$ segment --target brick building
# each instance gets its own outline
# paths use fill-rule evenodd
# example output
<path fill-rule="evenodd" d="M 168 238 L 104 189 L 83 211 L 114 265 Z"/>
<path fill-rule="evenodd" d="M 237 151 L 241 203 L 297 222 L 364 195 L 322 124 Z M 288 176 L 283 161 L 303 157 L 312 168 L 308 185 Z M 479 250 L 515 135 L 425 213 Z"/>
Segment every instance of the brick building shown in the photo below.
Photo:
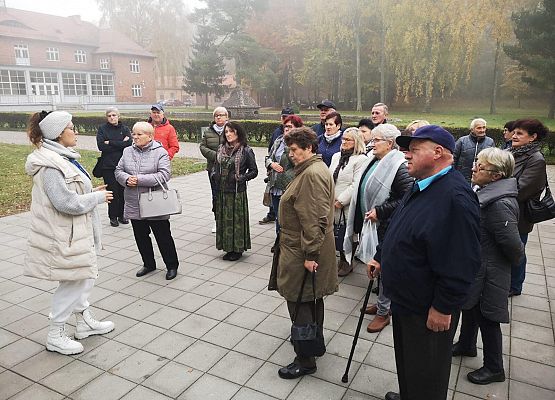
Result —
<path fill-rule="evenodd" d="M 150 104 L 156 100 L 155 81 L 155 56 L 118 32 L 110 29 L 101 29 L 90 23 L 81 20 L 79 16 L 62 17 L 4 7 L 0 7 L 0 105 L 6 106 L 29 105 L 60 105 L 84 108 L 100 108 L 117 103 L 130 104 Z"/>

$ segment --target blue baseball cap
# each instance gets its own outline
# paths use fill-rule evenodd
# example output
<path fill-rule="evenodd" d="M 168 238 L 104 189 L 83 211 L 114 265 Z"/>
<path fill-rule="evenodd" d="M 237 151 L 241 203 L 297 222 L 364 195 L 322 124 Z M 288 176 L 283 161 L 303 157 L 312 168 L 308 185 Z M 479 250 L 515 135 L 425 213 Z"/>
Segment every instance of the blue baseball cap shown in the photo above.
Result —
<path fill-rule="evenodd" d="M 155 110 L 156 108 L 156 110 L 161 111 L 163 112 L 164 110 L 163 106 L 161 104 L 157 103 L 158 104 L 155 104 L 151 106 L 151 110 Z"/>
<path fill-rule="evenodd" d="M 419 128 L 414 132 L 412 136 L 399 136 L 396 138 L 396 142 L 400 147 L 405 148 L 409 148 L 410 142 L 414 139 L 421 139 L 430 140 L 438 144 L 447 149 L 452 153 L 454 153 L 455 145 L 455 141 L 453 135 L 442 127 L 435 125 L 428 125 Z"/>

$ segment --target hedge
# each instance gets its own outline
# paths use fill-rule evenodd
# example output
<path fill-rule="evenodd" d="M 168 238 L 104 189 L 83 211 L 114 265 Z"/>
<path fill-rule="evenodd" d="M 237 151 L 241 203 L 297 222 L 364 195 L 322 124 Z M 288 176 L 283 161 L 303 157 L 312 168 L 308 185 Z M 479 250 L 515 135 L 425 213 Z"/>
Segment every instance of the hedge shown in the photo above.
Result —
<path fill-rule="evenodd" d="M 248 134 L 248 140 L 250 144 L 257 146 L 267 146 L 272 133 L 278 125 L 277 121 L 257 120 L 242 120 L 241 123 Z M 191 142 L 199 142 L 201 137 L 201 128 L 209 126 L 212 122 L 208 120 L 171 119 L 171 123 L 176 129 L 181 140 Z M 80 134 L 91 135 L 95 135 L 98 126 L 106 122 L 105 116 L 81 116 L 75 115 L 72 121 L 77 128 Z M 0 129 L 7 130 L 25 130 L 27 125 L 30 114 L 24 113 L 0 113 Z M 544 141 L 543 153 L 546 155 L 555 155 L 555 133 L 552 132 Z M 497 145 L 503 144 L 503 133 L 501 129 L 495 128 L 487 128 L 487 135 L 493 138 Z M 467 135 L 469 131 L 467 127 L 461 127 L 457 128 L 449 127 L 448 130 L 457 138 L 461 136 Z M 139 118 L 132 118 L 123 116 L 119 119 L 130 127 L 136 122 L 142 120 Z"/>

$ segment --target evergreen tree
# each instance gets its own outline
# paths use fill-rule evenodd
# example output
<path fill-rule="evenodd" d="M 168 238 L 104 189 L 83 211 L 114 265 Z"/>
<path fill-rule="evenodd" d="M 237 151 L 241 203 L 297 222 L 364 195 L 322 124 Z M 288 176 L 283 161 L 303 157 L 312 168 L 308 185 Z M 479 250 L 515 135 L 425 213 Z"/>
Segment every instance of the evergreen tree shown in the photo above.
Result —
<path fill-rule="evenodd" d="M 192 50 L 192 55 L 189 61 L 189 65 L 185 68 L 183 89 L 190 93 L 200 94 L 205 96 L 205 109 L 208 109 L 208 98 L 209 94 L 214 94 L 217 96 L 223 96 L 225 87 L 222 83 L 225 73 L 225 68 L 223 58 L 219 53 L 215 43 L 216 37 L 213 31 L 204 26 L 198 26 L 197 32 L 193 39 Z"/>
<path fill-rule="evenodd" d="M 522 79 L 531 85 L 539 88 L 546 89 L 550 92 L 550 100 L 548 118 L 553 119 L 555 114 L 555 28 L 555 0 L 544 0 L 536 9 L 513 14 L 514 28 L 517 44 L 504 47 L 506 53 L 529 71 Z"/>

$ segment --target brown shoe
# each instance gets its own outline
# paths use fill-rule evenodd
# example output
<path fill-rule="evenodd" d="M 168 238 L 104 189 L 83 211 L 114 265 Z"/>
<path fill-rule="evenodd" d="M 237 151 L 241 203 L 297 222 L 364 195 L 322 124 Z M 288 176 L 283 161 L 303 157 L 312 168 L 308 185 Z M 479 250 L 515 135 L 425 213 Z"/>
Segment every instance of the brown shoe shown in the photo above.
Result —
<path fill-rule="evenodd" d="M 339 277 L 343 277 L 349 275 L 353 270 L 353 265 L 344 260 L 340 260 L 339 262 L 338 269 L 338 275 Z"/>
<path fill-rule="evenodd" d="M 384 316 L 376 315 L 375 317 L 370 323 L 367 328 L 367 332 L 374 333 L 379 332 L 385 328 L 390 322 L 390 317 L 388 316 Z"/>
<path fill-rule="evenodd" d="M 366 307 L 365 314 L 370 315 L 376 315 L 377 313 L 377 308 L 378 310 L 377 304 L 371 304 Z"/>

